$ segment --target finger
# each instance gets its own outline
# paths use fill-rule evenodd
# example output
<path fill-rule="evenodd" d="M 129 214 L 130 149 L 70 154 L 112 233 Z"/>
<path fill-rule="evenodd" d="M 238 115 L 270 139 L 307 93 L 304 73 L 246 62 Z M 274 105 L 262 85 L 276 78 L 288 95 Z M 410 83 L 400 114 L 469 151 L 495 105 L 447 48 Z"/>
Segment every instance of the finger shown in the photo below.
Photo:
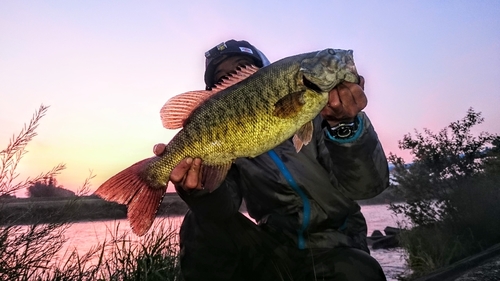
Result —
<path fill-rule="evenodd" d="M 363 76 L 359 75 L 359 81 L 358 85 L 364 90 L 365 82 L 365 78 Z"/>
<path fill-rule="evenodd" d="M 161 156 L 164 151 L 166 147 L 166 145 L 162 143 L 160 143 L 156 144 L 153 148 L 153 153 L 157 156 Z"/>
<path fill-rule="evenodd" d="M 327 104 L 322 110 L 320 113 L 323 118 L 330 121 L 334 121 L 337 120 L 337 117 L 343 114 L 343 110 L 339 94 L 338 85 L 336 88 L 332 89 L 329 93 L 329 100 Z"/>
<path fill-rule="evenodd" d="M 355 108 L 352 109 L 356 111 L 356 113 L 364 109 L 367 105 L 367 97 L 361 85 L 350 85 L 350 87 L 351 95 L 355 104 Z"/>
<path fill-rule="evenodd" d="M 340 84 L 338 88 L 340 103 L 342 106 L 342 112 L 346 115 L 348 115 L 345 117 L 350 117 L 351 113 L 356 106 L 356 101 L 354 97 L 353 90 L 354 87 L 359 87 L 358 85 L 349 83 L 351 84 Z"/>
<path fill-rule="evenodd" d="M 203 174 L 203 166 L 202 166 L 203 164 L 201 158 L 200 161 L 200 165 L 198 177 L 198 182 L 197 189 L 204 189 L 203 182 L 202 184 Z"/>
<path fill-rule="evenodd" d="M 199 158 L 195 158 L 192 163 L 190 168 L 187 172 L 185 180 L 183 185 L 185 189 L 201 189 L 201 177 L 200 179 L 201 173 L 201 159 Z"/>
<path fill-rule="evenodd" d="M 359 96 L 356 96 L 355 99 L 356 99 L 359 106 L 360 106 L 360 110 L 364 109 L 367 105 L 368 102 L 367 97 L 364 91 L 365 87 L 365 78 L 362 76 L 360 76 L 360 81 L 359 85 L 363 91 L 361 91 L 359 92 Z"/>
<path fill-rule="evenodd" d="M 188 171 L 191 167 L 191 165 L 193 161 L 193 159 L 188 157 L 188 158 L 183 159 L 172 171 L 169 179 L 174 185 L 178 185 L 182 183 L 183 183 L 184 180 Z"/>
<path fill-rule="evenodd" d="M 348 86 L 341 84 L 336 87 L 337 91 L 331 91 L 329 97 L 330 102 L 328 107 L 323 114 L 326 114 L 326 119 L 330 121 L 340 121 L 353 118 L 352 113 L 356 111 L 352 108 L 356 108 L 356 103 Z M 358 85 L 355 86 L 359 87 Z"/>
<path fill-rule="evenodd" d="M 336 112 L 340 110 L 341 110 L 342 106 L 339 94 L 338 85 L 336 88 L 332 89 L 329 93 L 328 102 L 327 106 L 329 111 L 334 114 L 339 112 Z"/>
<path fill-rule="evenodd" d="M 365 93 L 363 89 L 364 83 L 364 79 L 362 76 L 359 82 L 363 85 L 353 84 L 355 83 L 344 82 L 343 85 L 349 90 L 346 92 L 342 91 L 340 96 L 341 98 L 341 102 L 343 103 L 346 114 L 351 117 L 356 114 L 367 106 L 367 98 Z M 352 103 L 351 101 L 352 98 Z"/>

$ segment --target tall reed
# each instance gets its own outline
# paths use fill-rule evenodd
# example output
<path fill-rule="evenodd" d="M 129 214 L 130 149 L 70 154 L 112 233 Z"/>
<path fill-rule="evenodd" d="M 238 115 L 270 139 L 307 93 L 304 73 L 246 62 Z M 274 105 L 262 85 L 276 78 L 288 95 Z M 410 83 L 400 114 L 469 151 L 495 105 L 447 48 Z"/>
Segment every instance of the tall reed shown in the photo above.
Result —
<path fill-rule="evenodd" d="M 66 234 L 67 229 L 71 226 L 72 216 L 78 209 L 79 196 L 75 198 L 51 213 L 54 223 L 47 223 L 35 222 L 29 225 L 18 226 L 19 218 L 9 217 L 4 210 L 4 204 L 0 201 L 0 280 L 158 280 L 181 280 L 178 253 L 177 230 L 170 219 L 157 220 L 151 231 L 143 237 L 139 238 L 129 233 L 120 233 L 117 227 L 108 231 L 110 238 L 103 241 L 93 247 L 82 255 L 75 249 L 62 253 L 62 250 L 68 241 Z M 27 152 L 26 147 L 35 136 L 40 119 L 45 115 L 48 107 L 41 105 L 28 124 L 24 126 L 20 133 L 12 138 L 5 150 L 0 151 L 0 199 L 14 197 L 16 193 L 45 178 L 53 177 L 61 172 L 65 168 L 65 164 L 59 164 L 47 173 L 43 173 L 37 176 L 18 181 L 19 174 L 15 171 L 21 159 Z M 87 193 L 92 173 L 76 194 L 81 195 Z"/>

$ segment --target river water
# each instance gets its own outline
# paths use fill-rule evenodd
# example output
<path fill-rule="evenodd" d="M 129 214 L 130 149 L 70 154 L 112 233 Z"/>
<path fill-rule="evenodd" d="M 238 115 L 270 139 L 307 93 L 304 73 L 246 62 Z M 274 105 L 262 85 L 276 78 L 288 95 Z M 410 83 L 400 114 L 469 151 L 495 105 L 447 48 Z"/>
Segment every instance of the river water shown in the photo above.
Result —
<path fill-rule="evenodd" d="M 111 220 L 109 221 L 101 221 L 81 222 L 75 223 L 66 231 L 66 235 L 69 239 L 65 249 L 76 249 L 79 254 L 84 254 L 100 242 L 111 238 L 110 231 L 113 233 L 121 233 L 130 232 L 129 223 L 125 220 Z M 388 205 L 366 205 L 361 207 L 363 213 L 366 219 L 368 228 L 368 236 L 375 230 L 379 230 L 383 232 L 384 228 L 388 226 L 397 227 L 397 219 L 388 209 Z M 393 249 L 379 249 L 375 250 L 371 249 L 372 256 L 378 260 L 387 276 L 387 280 L 397 280 L 395 276 L 405 270 L 405 262 L 403 258 L 403 252 L 401 248 L 395 248 Z M 182 217 L 169 218 L 169 223 L 173 224 L 173 229 L 178 229 L 182 220 Z"/>

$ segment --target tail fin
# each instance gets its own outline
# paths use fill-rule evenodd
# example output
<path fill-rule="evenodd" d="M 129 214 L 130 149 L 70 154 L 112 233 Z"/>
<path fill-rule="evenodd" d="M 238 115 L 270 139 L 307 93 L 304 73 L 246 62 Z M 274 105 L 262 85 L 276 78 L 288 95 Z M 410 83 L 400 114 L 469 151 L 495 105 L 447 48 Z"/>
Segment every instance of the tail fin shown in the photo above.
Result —
<path fill-rule="evenodd" d="M 150 183 L 140 176 L 140 173 L 151 158 L 136 163 L 128 168 L 115 175 L 102 184 L 94 193 L 107 201 L 113 201 L 118 203 L 127 205 L 127 216 L 134 233 L 140 236 L 144 235 L 148 231 L 152 224 L 166 191 L 167 185 L 161 188 L 153 187 Z"/>

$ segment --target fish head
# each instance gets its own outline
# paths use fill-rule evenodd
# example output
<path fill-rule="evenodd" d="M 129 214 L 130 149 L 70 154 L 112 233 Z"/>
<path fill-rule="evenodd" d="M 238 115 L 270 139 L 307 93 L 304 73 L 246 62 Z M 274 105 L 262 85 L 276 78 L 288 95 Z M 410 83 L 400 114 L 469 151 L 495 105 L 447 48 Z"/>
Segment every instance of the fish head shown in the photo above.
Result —
<path fill-rule="evenodd" d="M 343 81 L 354 83 L 359 83 L 359 79 L 353 57 L 353 50 L 332 49 L 330 48 L 318 52 L 315 56 L 302 60 L 300 67 L 300 72 L 304 80 L 304 85 L 324 92 L 328 92 Z"/>

